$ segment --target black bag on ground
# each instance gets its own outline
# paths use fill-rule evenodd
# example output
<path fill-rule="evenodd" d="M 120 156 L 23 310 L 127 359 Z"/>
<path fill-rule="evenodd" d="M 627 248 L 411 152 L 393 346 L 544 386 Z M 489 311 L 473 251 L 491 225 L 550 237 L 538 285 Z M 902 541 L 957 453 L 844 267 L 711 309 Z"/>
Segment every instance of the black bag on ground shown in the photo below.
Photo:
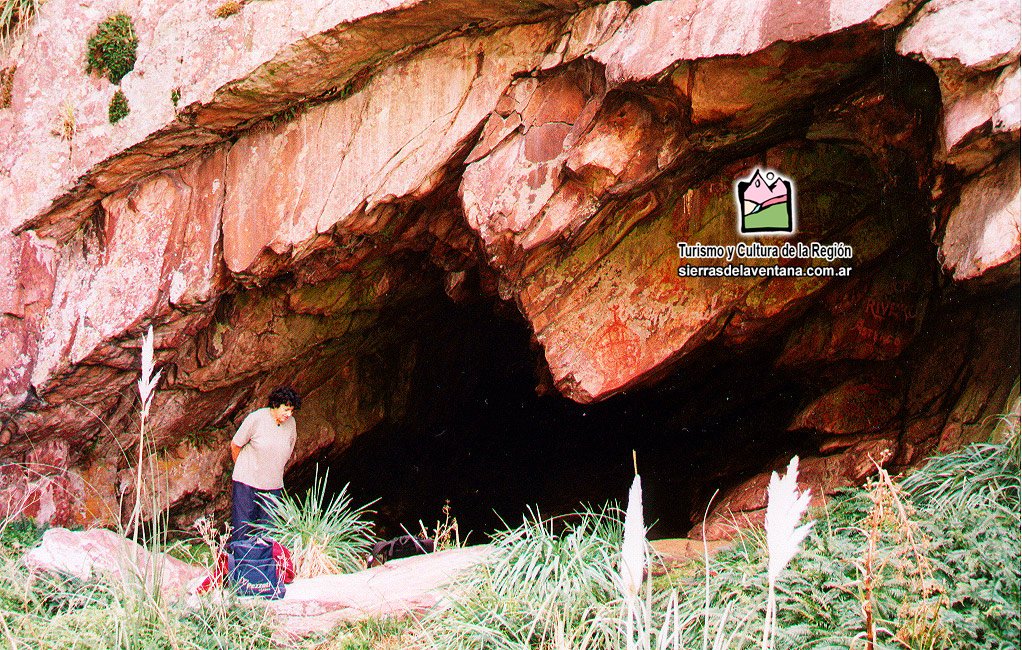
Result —
<path fill-rule="evenodd" d="M 409 557 L 414 555 L 431 553 L 434 549 L 434 540 L 410 535 L 405 535 L 389 540 L 378 542 L 372 547 L 372 554 L 368 566 L 382 565 L 389 560 Z"/>
<path fill-rule="evenodd" d="M 283 598 L 286 590 L 282 577 L 278 575 L 276 562 L 273 556 L 273 540 L 261 538 L 248 538 L 228 544 L 228 575 L 230 584 L 235 587 L 240 596 L 258 596 L 273 600 Z"/>

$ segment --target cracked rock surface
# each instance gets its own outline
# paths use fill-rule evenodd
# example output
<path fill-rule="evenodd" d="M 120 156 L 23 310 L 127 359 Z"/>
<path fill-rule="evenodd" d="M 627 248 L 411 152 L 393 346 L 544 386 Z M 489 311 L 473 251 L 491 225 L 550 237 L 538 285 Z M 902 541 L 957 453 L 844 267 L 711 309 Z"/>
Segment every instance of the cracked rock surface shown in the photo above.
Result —
<path fill-rule="evenodd" d="M 151 453 L 166 478 L 164 498 L 181 519 L 224 508 L 229 475 L 223 442 L 275 384 L 291 383 L 307 396 L 294 467 L 342 454 L 359 435 L 404 418 L 419 355 L 411 335 L 437 324 L 448 301 L 489 300 L 518 315 L 531 330 L 537 357 L 537 387 L 585 403 L 652 386 L 673 372 L 702 373 L 728 355 L 774 340 L 772 364 L 806 391 L 788 430 L 811 433 L 805 474 L 829 490 L 860 480 L 871 459 L 902 468 L 939 449 L 984 436 L 984 419 L 1005 411 L 1018 374 L 1019 164 L 1019 13 L 1009 2 L 836 0 L 821 3 L 673 0 L 651 2 L 387 0 L 248 3 L 236 16 L 215 19 L 216 2 L 135 2 L 129 8 L 139 39 L 138 62 L 120 84 L 132 112 L 114 126 L 106 116 L 114 85 L 84 70 L 85 42 L 97 23 L 122 7 L 113 1 L 50 0 L 0 59 L 11 97 L 0 112 L 0 509 L 62 524 L 112 521 L 129 511 L 137 430 L 134 388 L 140 333 L 152 324 L 164 378 L 153 407 Z M 759 244 L 844 242 L 853 248 L 850 277 L 678 277 L 679 242 L 732 245 L 754 241 L 738 233 L 734 185 L 754 168 L 780 169 L 797 188 L 797 230 L 792 236 L 758 235 Z M 758 512 L 762 504 L 744 493 L 767 475 L 739 476 L 717 512 Z"/>

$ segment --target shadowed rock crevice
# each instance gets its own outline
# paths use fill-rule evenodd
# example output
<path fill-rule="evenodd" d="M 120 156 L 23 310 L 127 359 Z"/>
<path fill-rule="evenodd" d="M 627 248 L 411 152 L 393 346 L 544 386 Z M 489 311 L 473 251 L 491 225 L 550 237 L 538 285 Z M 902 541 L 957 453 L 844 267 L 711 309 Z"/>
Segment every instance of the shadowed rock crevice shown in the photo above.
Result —
<path fill-rule="evenodd" d="M 778 352 L 780 340 L 735 357 L 719 347 L 709 350 L 658 383 L 595 404 L 581 405 L 552 392 L 537 391 L 537 365 L 543 363 L 525 322 L 507 307 L 476 300 L 471 304 L 448 304 L 439 311 L 439 319 L 412 336 L 416 360 L 402 417 L 382 423 L 339 453 L 313 456 L 288 474 L 289 483 L 300 486 L 311 479 L 314 464 L 330 472 L 332 490 L 348 483 L 356 501 L 380 498 L 378 519 L 385 534 L 401 534 L 401 525 L 413 530 L 420 519 L 432 525 L 448 500 L 461 528 L 479 537 L 499 527 L 501 519 L 513 522 L 532 505 L 548 516 L 573 512 L 581 502 L 596 505 L 622 499 L 632 478 L 631 450 L 636 450 L 646 484 L 646 501 L 658 516 L 657 534 L 684 534 L 707 489 L 728 484 L 788 450 L 803 451 L 805 435 L 786 432 L 786 426 L 803 393 L 792 378 L 777 375 L 768 361 Z"/>

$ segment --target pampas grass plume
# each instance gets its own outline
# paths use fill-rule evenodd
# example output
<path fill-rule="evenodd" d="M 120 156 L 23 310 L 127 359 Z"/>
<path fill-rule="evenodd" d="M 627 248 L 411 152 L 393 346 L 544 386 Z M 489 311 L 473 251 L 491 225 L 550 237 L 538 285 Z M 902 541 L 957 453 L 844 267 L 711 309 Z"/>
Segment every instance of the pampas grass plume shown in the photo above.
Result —
<path fill-rule="evenodd" d="M 155 388 L 162 374 L 162 370 L 154 374 L 154 356 L 153 329 L 150 325 L 147 334 L 143 334 L 141 349 L 141 375 L 137 382 L 142 403 L 142 415 L 143 421 L 148 415 L 151 403 L 155 392 Z"/>
<path fill-rule="evenodd" d="M 801 518 L 808 507 L 811 493 L 809 489 L 799 494 L 797 487 L 798 457 L 794 456 L 790 461 L 786 474 L 779 478 L 776 472 L 772 473 L 768 489 L 768 501 L 765 525 L 769 557 L 768 576 L 771 580 L 776 580 L 795 554 L 801 543 L 811 530 L 813 521 L 798 527 Z"/>
<path fill-rule="evenodd" d="M 628 596 L 634 597 L 641 587 L 645 565 L 645 532 L 642 507 L 642 492 L 640 475 L 636 474 L 630 488 L 624 526 L 624 538 L 622 546 L 622 557 L 620 569 L 622 584 Z"/>
<path fill-rule="evenodd" d="M 790 561 L 811 529 L 813 521 L 798 527 L 801 518 L 810 503 L 810 490 L 799 493 L 797 486 L 798 456 L 791 459 L 784 477 L 778 477 L 777 472 L 772 473 L 767 493 L 767 510 L 765 523 L 768 555 L 768 600 L 764 628 L 762 646 L 763 650 L 773 647 L 776 634 L 776 582 L 780 574 Z"/>

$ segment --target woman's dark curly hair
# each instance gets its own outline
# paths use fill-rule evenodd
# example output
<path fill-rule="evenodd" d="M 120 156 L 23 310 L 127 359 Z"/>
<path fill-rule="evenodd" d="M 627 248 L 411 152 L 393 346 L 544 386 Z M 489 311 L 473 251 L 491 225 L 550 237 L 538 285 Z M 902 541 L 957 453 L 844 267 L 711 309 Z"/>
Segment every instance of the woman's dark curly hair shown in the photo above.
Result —
<path fill-rule="evenodd" d="M 275 408 L 281 405 L 286 404 L 292 406 L 296 412 L 300 410 L 302 402 L 301 398 L 293 388 L 289 386 L 282 386 L 274 389 L 270 394 L 268 398 L 268 407 Z"/>

